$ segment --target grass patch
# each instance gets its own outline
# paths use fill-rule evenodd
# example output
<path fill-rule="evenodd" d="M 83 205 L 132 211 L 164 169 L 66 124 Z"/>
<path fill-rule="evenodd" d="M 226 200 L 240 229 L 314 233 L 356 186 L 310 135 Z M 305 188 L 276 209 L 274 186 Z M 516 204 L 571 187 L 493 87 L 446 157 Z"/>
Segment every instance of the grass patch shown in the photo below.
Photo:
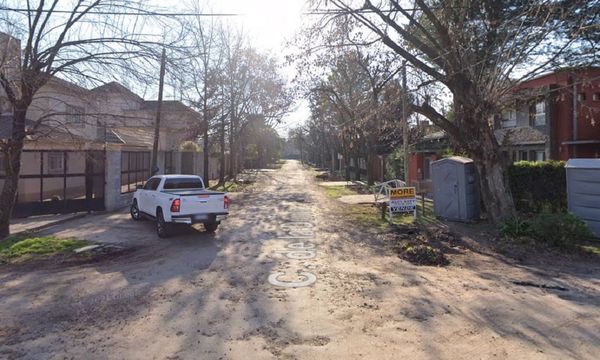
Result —
<path fill-rule="evenodd" d="M 19 257 L 41 255 L 49 255 L 67 252 L 84 246 L 88 244 L 88 242 L 83 240 L 69 239 L 63 239 L 51 236 L 43 237 L 33 237 L 24 235 L 26 236 L 15 236 L 5 239 L 0 242 L 0 260 L 5 262 Z"/>
<path fill-rule="evenodd" d="M 343 196 L 352 195 L 357 195 L 358 193 L 347 187 L 342 185 L 343 186 L 328 186 L 324 187 L 326 196 L 328 197 L 337 199 Z"/>

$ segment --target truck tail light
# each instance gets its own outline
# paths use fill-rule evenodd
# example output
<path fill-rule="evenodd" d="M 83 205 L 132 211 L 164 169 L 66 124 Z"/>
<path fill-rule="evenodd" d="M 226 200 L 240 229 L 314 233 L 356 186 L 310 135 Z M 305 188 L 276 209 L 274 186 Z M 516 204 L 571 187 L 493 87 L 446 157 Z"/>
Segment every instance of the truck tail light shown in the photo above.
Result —
<path fill-rule="evenodd" d="M 174 199 L 171 205 L 171 212 L 180 212 L 180 206 L 181 202 L 180 199 Z"/>
<path fill-rule="evenodd" d="M 224 208 L 227 209 L 228 209 L 230 202 L 230 200 L 228 196 L 224 196 Z"/>

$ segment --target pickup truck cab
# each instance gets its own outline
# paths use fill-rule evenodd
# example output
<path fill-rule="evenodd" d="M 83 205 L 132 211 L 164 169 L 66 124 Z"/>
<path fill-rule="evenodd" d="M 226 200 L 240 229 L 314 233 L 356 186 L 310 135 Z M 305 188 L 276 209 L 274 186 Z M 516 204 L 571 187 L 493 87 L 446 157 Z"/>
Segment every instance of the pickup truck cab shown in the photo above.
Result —
<path fill-rule="evenodd" d="M 226 193 L 207 190 L 201 177 L 190 175 L 156 175 L 149 179 L 142 188 L 138 188 L 134 194 L 133 200 L 130 209 L 131 218 L 136 221 L 145 218 L 155 219 L 157 232 L 160 237 L 168 237 L 174 224 L 190 224 L 203 223 L 207 232 L 214 232 L 222 220 L 228 216 L 229 199 Z"/>

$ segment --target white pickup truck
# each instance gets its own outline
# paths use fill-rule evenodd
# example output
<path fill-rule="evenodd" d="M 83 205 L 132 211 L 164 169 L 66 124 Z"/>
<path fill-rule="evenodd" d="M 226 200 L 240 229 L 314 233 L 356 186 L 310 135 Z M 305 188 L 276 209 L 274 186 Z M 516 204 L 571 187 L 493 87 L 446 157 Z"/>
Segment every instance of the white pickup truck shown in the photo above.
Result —
<path fill-rule="evenodd" d="M 226 193 L 206 190 L 202 178 L 198 176 L 186 175 L 157 175 L 149 179 L 142 188 L 136 190 L 130 209 L 131 218 L 136 221 L 145 218 L 155 219 L 157 232 L 160 237 L 168 237 L 174 224 L 188 224 L 203 223 L 207 232 L 214 232 L 222 220 L 228 216 L 229 199 Z"/>

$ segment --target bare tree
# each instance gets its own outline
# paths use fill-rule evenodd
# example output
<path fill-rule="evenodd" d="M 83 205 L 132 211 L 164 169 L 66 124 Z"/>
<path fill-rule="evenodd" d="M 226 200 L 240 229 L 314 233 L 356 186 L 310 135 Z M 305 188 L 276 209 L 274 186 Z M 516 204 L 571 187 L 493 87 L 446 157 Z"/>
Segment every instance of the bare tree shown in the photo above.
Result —
<path fill-rule="evenodd" d="M 490 220 L 497 222 L 514 215 L 514 206 L 507 180 L 502 156 L 490 122 L 491 117 L 498 113 L 517 82 L 530 78 L 566 60 L 565 55 L 578 56 L 578 64 L 591 54 L 578 54 L 582 30 L 592 16 L 597 18 L 597 11 L 591 12 L 587 1 L 440 1 L 427 2 L 422 0 L 408 2 L 366 0 L 362 6 L 357 6 L 355 1 L 332 0 L 314 2 L 318 6 L 325 6 L 334 9 L 324 20 L 324 24 L 339 18 L 358 22 L 370 34 L 367 43 L 380 42 L 408 61 L 410 65 L 427 76 L 424 86 L 435 83 L 443 85 L 452 95 L 454 116 L 451 120 L 432 104 L 430 97 L 422 97 L 419 102 L 413 104 L 413 110 L 425 116 L 448 133 L 475 160 L 481 182 L 481 192 Z"/>
<path fill-rule="evenodd" d="M 129 78 L 142 75 L 141 71 L 156 60 L 155 39 L 150 38 L 144 29 L 146 19 L 117 15 L 114 9 L 126 9 L 132 13 L 149 14 L 143 10 L 142 2 L 121 0 L 75 1 L 71 8 L 66 8 L 56 0 L 48 2 L 41 0 L 35 5 L 27 1 L 24 7 L 22 2 L 4 3 L 6 7 L 0 20 L 0 30 L 23 38 L 23 44 L 8 35 L 9 41 L 15 42 L 12 46 L 12 57 L 4 57 L 0 73 L 0 86 L 10 104 L 12 111 L 12 131 L 10 137 L 0 143 L 5 160 L 5 179 L 0 196 L 0 239 L 9 235 L 9 224 L 16 197 L 21 166 L 21 156 L 26 136 L 35 134 L 45 118 L 41 118 L 31 126 L 27 126 L 27 114 L 37 92 L 52 79 L 60 77 L 82 84 L 99 82 L 109 74 L 114 74 L 124 68 Z"/>
<path fill-rule="evenodd" d="M 292 103 L 292 97 L 284 79 L 280 74 L 278 65 L 275 59 L 246 45 L 247 41 L 241 33 L 235 34 L 229 31 L 224 33 L 223 47 L 225 48 L 223 93 L 228 109 L 228 139 L 230 155 L 229 176 L 234 179 L 240 168 L 240 157 L 242 148 L 239 140 L 249 124 L 258 117 L 263 118 L 267 124 L 272 124 L 280 121 L 283 116 L 289 111 Z"/>
<path fill-rule="evenodd" d="M 219 89 L 223 70 L 222 64 L 223 54 L 221 42 L 222 25 L 212 18 L 207 19 L 196 15 L 188 24 L 192 41 L 191 48 L 190 72 L 185 75 L 190 76 L 192 91 L 189 101 L 193 107 L 199 110 L 202 115 L 202 124 L 201 128 L 203 145 L 203 177 L 208 183 L 209 179 L 211 141 L 209 134 L 219 117 L 219 113 L 223 110 Z M 192 10 L 197 14 L 201 12 L 198 6 L 194 6 Z"/>

